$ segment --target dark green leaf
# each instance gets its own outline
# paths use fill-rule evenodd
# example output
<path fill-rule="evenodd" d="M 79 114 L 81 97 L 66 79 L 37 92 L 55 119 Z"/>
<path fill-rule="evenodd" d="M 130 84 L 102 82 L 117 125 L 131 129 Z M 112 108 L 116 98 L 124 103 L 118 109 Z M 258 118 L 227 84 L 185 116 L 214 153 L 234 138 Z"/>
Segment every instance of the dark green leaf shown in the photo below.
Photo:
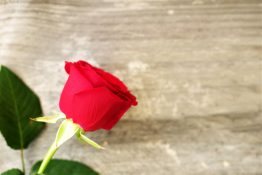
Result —
<path fill-rule="evenodd" d="M 89 167 L 81 163 L 73 161 L 65 160 L 54 159 L 52 160 L 51 160 L 46 169 L 44 173 L 44 175 L 99 175 L 99 174 Z M 32 168 L 30 175 L 36 175 L 41 163 L 41 161 L 40 161 L 36 163 Z"/>
<path fill-rule="evenodd" d="M 9 170 L 3 173 L 0 174 L 2 175 L 23 175 L 23 173 L 18 169 L 13 169 Z"/>
<path fill-rule="evenodd" d="M 36 117 L 42 115 L 42 111 L 39 98 L 37 96 L 29 87 L 24 84 L 24 82 L 5 66 L 0 66 L 0 129 L 7 143 L 11 148 L 16 149 L 27 148 L 31 141 L 40 133 L 44 126 L 44 124 L 35 122 L 30 120 L 30 117 Z"/>

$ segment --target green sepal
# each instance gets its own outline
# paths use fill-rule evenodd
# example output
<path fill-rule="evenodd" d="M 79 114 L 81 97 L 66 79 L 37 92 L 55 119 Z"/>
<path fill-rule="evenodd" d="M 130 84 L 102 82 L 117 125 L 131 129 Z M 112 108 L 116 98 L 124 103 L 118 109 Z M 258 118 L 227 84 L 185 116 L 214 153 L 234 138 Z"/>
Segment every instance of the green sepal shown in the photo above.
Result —
<path fill-rule="evenodd" d="M 75 125 L 71 119 L 65 119 L 61 124 L 57 132 L 56 138 L 55 141 L 56 147 L 59 147 L 65 142 L 75 135 L 80 129 L 80 128 L 76 123 Z"/>
<path fill-rule="evenodd" d="M 52 123 L 52 124 L 56 123 L 59 119 L 65 119 L 66 117 L 63 113 L 59 113 L 61 114 L 58 114 L 50 116 L 46 116 L 34 118 L 30 118 L 31 120 L 39 122 Z"/>
<path fill-rule="evenodd" d="M 100 145 L 84 135 L 85 133 L 83 129 L 80 129 L 76 135 L 80 142 L 85 143 L 87 143 L 94 147 L 94 148 L 99 149 L 106 149 Z"/>

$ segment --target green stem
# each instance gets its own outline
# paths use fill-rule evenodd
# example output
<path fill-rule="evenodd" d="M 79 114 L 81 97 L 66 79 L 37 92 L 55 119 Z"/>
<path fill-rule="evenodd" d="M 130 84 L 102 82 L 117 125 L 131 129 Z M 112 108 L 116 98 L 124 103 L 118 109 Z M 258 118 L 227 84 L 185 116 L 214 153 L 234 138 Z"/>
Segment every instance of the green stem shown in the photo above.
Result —
<path fill-rule="evenodd" d="M 23 173 L 25 174 L 26 173 L 25 170 L 25 163 L 24 154 L 24 150 L 22 147 L 20 150 L 20 154 L 22 166 Z"/>
<path fill-rule="evenodd" d="M 57 147 L 55 142 L 54 142 L 49 149 L 44 159 L 41 164 L 41 165 L 38 171 L 38 174 L 43 174 L 43 173 L 47 166 L 50 161 L 59 147 Z"/>

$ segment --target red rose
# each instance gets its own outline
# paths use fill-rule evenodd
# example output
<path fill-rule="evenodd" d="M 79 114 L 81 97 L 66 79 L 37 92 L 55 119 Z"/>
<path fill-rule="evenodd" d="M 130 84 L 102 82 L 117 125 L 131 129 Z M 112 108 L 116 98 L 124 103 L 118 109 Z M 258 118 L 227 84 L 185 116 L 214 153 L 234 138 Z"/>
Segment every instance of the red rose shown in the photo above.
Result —
<path fill-rule="evenodd" d="M 133 105 L 137 105 L 136 97 L 131 94 L 125 84 L 116 77 L 109 73 L 101 69 L 95 67 L 84 61 L 79 61 L 74 63 L 70 62 L 66 62 L 65 67 L 66 72 L 70 75 L 65 85 L 61 95 L 59 105 L 62 112 L 75 123 L 79 124 L 85 131 L 92 131 L 100 129 L 104 129 L 109 130 L 117 123 L 126 111 Z"/>

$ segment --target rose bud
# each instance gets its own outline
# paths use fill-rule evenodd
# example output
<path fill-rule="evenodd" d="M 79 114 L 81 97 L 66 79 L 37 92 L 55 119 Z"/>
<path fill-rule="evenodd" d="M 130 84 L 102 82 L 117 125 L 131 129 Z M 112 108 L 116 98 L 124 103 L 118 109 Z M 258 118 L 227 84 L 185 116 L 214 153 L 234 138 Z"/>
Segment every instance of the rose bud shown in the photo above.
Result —
<path fill-rule="evenodd" d="M 67 81 L 62 92 L 59 105 L 61 110 L 65 115 L 67 119 L 72 119 L 73 122 L 77 124 L 85 131 L 94 131 L 100 129 L 110 130 L 121 118 L 128 109 L 133 105 L 133 106 L 137 105 L 136 97 L 130 93 L 130 92 L 123 82 L 113 75 L 84 61 L 73 62 L 66 62 L 65 69 L 69 76 Z"/>
<path fill-rule="evenodd" d="M 57 132 L 55 140 L 52 145 L 51 145 L 38 170 L 38 174 L 43 174 L 48 164 L 60 146 L 72 137 L 76 135 L 79 140 L 84 143 L 87 143 L 98 149 L 104 149 L 104 148 L 84 135 L 86 131 L 94 131 L 100 129 L 110 130 L 121 118 L 128 109 L 133 105 L 133 106 L 137 105 L 136 97 L 130 93 L 128 89 L 123 82 L 121 82 L 118 78 L 103 70 L 95 67 L 84 61 L 79 61 L 74 63 L 70 62 L 66 62 L 65 69 L 69 76 L 61 94 L 59 105 L 61 110 L 65 114 L 56 114 L 51 116 L 35 117 L 31 119 L 40 122 L 55 123 L 62 118 L 63 120 Z"/>

